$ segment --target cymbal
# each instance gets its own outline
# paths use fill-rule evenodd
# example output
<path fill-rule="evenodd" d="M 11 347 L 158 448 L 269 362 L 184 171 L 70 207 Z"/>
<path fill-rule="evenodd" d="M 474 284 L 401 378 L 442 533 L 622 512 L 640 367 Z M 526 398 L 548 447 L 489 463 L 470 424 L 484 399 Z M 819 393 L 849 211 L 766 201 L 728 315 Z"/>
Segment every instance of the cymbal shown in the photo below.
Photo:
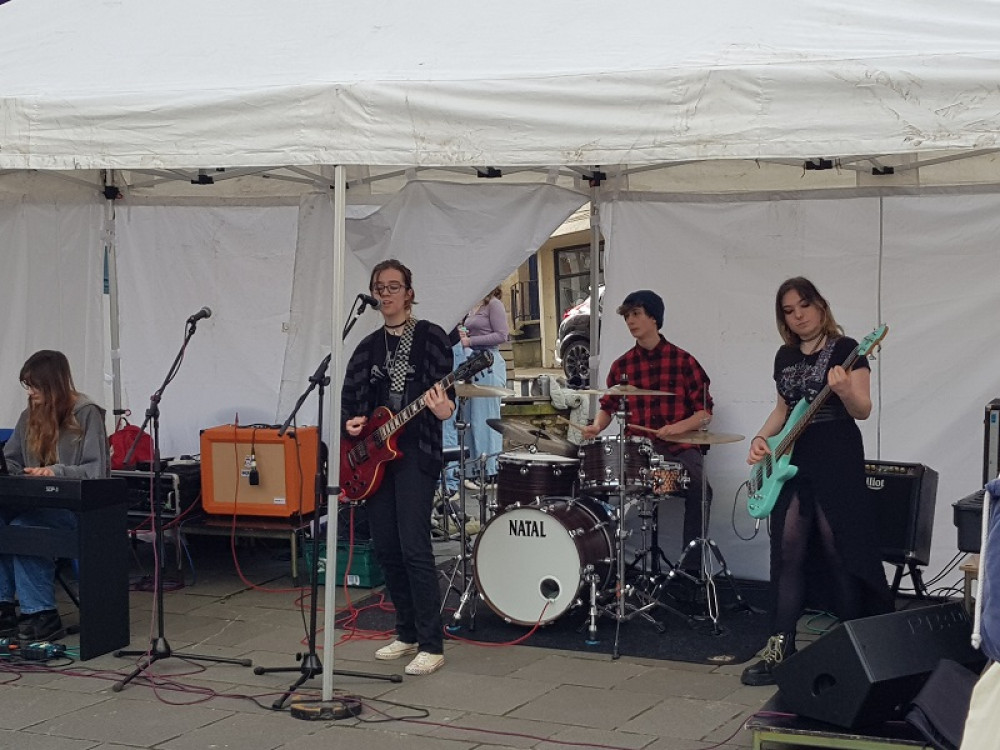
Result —
<path fill-rule="evenodd" d="M 558 436 L 551 435 L 543 430 L 512 421 L 505 421 L 495 418 L 490 418 L 485 421 L 493 429 L 499 432 L 513 444 L 523 446 L 532 446 L 540 453 L 546 453 L 577 458 L 578 446 Z"/>
<path fill-rule="evenodd" d="M 472 383 L 466 383 L 460 382 L 455 384 L 456 396 L 464 398 L 489 397 L 496 398 L 503 398 L 515 395 L 514 391 L 500 387 L 479 385 Z"/>
<path fill-rule="evenodd" d="M 603 390 L 599 389 L 578 389 L 573 392 L 586 395 L 609 396 L 669 396 L 676 395 L 672 392 L 662 391 L 656 390 L 642 389 L 629 385 L 616 385 Z"/>
<path fill-rule="evenodd" d="M 711 445 L 732 443 L 744 440 L 745 436 L 738 434 L 716 433 L 703 430 L 695 430 L 668 436 L 662 439 L 668 442 L 701 445 Z"/>

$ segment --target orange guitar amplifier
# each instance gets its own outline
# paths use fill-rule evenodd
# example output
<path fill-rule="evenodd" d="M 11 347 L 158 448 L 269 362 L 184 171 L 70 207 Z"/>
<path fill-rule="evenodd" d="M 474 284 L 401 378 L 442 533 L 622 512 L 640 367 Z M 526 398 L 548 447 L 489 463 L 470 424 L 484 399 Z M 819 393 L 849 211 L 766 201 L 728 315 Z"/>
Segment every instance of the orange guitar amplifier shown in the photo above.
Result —
<path fill-rule="evenodd" d="M 206 512 L 216 514 L 280 517 L 312 512 L 315 506 L 314 485 L 318 439 L 317 427 L 313 426 L 289 428 L 283 436 L 279 436 L 277 427 L 223 425 L 203 430 L 200 435 L 203 507 Z"/>

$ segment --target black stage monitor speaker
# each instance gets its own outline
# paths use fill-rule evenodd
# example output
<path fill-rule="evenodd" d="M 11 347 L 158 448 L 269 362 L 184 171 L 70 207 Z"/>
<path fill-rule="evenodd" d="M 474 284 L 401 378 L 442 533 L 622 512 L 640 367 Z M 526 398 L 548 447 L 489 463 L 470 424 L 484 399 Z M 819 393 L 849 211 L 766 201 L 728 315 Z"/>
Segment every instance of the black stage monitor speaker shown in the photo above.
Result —
<path fill-rule="evenodd" d="M 941 659 L 947 658 L 978 671 L 985 661 L 981 653 L 970 646 L 971 622 L 961 602 L 956 602 L 849 621 L 840 625 L 775 668 L 781 708 L 809 718 L 852 729 L 901 718 L 903 711 Z"/>
<path fill-rule="evenodd" d="M 896 564 L 911 563 L 926 566 L 929 562 L 938 480 L 937 472 L 921 464 L 875 461 L 866 460 L 865 468 L 868 499 L 875 505 L 879 540 L 884 561 Z"/>

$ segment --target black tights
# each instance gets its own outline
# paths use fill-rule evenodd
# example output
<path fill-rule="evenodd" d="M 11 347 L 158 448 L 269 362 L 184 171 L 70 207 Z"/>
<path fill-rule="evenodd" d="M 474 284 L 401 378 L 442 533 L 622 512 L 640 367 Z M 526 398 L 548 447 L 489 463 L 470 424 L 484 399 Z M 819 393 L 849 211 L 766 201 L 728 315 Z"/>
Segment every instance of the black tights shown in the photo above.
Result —
<path fill-rule="evenodd" d="M 838 614 L 841 620 L 853 619 L 861 615 L 861 600 L 858 579 L 847 571 L 836 548 L 833 531 L 821 508 L 816 502 L 802 503 L 798 495 L 793 495 L 785 517 L 782 536 L 780 543 L 781 565 L 773 582 L 776 588 L 775 633 L 795 632 L 797 622 L 803 610 L 805 595 L 805 565 L 811 538 L 815 533 L 815 541 L 824 558 L 825 570 L 829 573 Z"/>

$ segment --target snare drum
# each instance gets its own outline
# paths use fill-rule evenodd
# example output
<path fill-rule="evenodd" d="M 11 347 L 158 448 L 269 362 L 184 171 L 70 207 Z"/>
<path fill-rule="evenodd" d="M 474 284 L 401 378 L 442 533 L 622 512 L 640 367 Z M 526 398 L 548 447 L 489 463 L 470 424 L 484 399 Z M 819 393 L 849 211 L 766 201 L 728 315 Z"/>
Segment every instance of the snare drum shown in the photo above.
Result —
<path fill-rule="evenodd" d="M 572 495 L 577 477 L 580 460 L 552 454 L 518 452 L 503 454 L 497 458 L 497 485 L 496 500 L 498 511 L 516 503 L 522 505 L 529 505 L 536 502 L 539 498 L 554 495 Z"/>
<path fill-rule="evenodd" d="M 686 491 L 690 482 L 690 477 L 682 463 L 671 461 L 660 460 L 653 470 L 653 483 L 652 487 L 654 495 L 671 495 Z"/>
<path fill-rule="evenodd" d="M 581 464 L 579 473 L 581 490 L 585 490 L 596 494 L 617 492 L 620 481 L 621 456 L 624 456 L 624 490 L 629 492 L 654 487 L 653 460 L 654 452 L 651 441 L 645 437 L 627 436 L 622 450 L 618 436 L 603 436 L 586 441 L 580 446 L 579 453 Z"/>
<path fill-rule="evenodd" d="M 509 622 L 528 626 L 550 623 L 571 607 L 580 604 L 578 593 L 591 576 L 596 576 L 598 590 L 603 591 L 608 585 L 612 569 L 614 531 L 611 513 L 600 501 L 585 497 L 546 497 L 529 506 L 512 506 L 490 520 L 477 537 L 474 553 L 475 582 L 485 602 L 495 613 Z"/>

